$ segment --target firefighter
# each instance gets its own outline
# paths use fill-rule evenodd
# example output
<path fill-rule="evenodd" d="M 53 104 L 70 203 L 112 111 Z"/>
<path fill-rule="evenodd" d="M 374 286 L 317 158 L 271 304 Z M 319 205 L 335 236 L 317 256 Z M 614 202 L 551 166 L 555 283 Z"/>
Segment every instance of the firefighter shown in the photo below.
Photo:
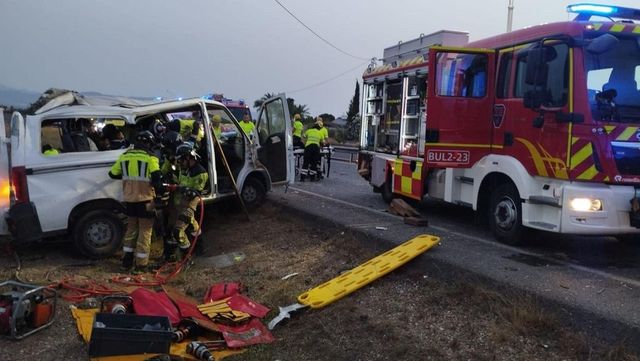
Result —
<path fill-rule="evenodd" d="M 323 140 L 323 133 L 321 130 L 321 120 L 316 120 L 314 126 L 306 130 L 304 134 L 305 142 L 302 171 L 301 172 L 300 181 L 304 181 L 307 174 L 312 181 L 319 179 L 318 178 L 318 165 L 320 161 L 320 145 Z"/>
<path fill-rule="evenodd" d="M 329 138 L 328 134 L 328 130 L 325 126 L 324 128 L 323 118 L 319 116 L 316 119 L 316 123 L 319 124 L 320 130 L 322 132 L 323 138 L 321 142 L 321 146 L 328 146 L 329 144 L 328 138 Z"/>
<path fill-rule="evenodd" d="M 294 148 L 302 148 L 305 146 L 304 145 L 301 138 L 302 138 L 303 123 L 302 123 L 300 114 L 295 114 L 294 116 L 293 131 L 293 144 Z"/>
<path fill-rule="evenodd" d="M 240 122 L 240 126 L 245 134 L 251 138 L 251 135 L 255 127 L 254 123 L 251 120 L 250 115 L 249 113 L 245 113 L 242 121 Z"/>
<path fill-rule="evenodd" d="M 170 238 L 167 243 L 169 249 L 165 251 L 165 256 L 168 260 L 172 260 L 175 256 L 175 247 L 179 248 L 180 252 L 180 257 L 183 257 L 191 246 L 189 238 L 186 233 L 189 229 L 189 236 L 194 237 L 200 233 L 200 226 L 195 219 L 195 211 L 199 201 L 199 196 L 204 189 L 208 179 L 208 175 L 205 169 L 198 161 L 199 156 L 190 144 L 185 142 L 176 149 L 176 157 L 180 170 L 177 190 L 173 196 L 173 208 L 170 210 L 169 221 L 172 226 Z"/>
<path fill-rule="evenodd" d="M 123 184 L 123 202 L 128 220 L 128 224 L 123 243 L 124 255 L 122 261 L 122 268 L 129 270 L 134 266 L 134 250 L 135 252 L 135 267 L 138 272 L 147 272 L 151 242 L 155 214 L 153 201 L 157 193 L 162 194 L 161 175 L 158 158 L 151 154 L 151 149 L 154 144 L 154 135 L 148 131 L 141 131 L 136 136 L 134 147 L 122 154 L 111 168 L 109 175 L 111 179 L 121 179 Z"/>
<path fill-rule="evenodd" d="M 216 114 L 211 117 L 211 124 L 212 132 L 214 135 L 216 139 L 220 140 L 222 135 L 221 122 L 221 116 L 218 114 Z"/>

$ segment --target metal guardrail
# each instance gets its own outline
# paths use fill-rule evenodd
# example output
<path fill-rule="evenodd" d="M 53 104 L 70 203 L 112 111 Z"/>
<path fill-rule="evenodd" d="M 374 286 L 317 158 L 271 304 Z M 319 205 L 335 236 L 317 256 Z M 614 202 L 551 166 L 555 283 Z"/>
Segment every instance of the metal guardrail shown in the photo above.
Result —
<path fill-rule="evenodd" d="M 332 156 L 332 160 L 342 161 L 352 163 L 357 163 L 359 149 L 356 147 L 343 146 L 339 146 L 333 145 L 334 153 Z"/>

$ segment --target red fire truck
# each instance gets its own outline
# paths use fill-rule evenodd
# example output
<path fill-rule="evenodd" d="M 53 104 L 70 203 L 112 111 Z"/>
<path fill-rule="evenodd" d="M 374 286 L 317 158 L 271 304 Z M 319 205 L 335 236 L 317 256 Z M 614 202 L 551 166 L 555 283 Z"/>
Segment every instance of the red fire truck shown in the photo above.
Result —
<path fill-rule="evenodd" d="M 516 244 L 523 240 L 528 228 L 561 233 L 591 235 L 612 235 L 625 240 L 637 240 L 640 231 L 640 46 L 640 10 L 611 6 L 577 4 L 568 7 L 568 11 L 577 15 L 573 21 L 546 24 L 515 31 L 464 45 L 426 47 L 386 54 L 383 66 L 371 66 L 364 74 L 361 144 L 359 172 L 387 201 L 396 195 L 420 200 L 429 197 L 469 207 L 486 215 L 495 237 L 502 242 Z"/>
<path fill-rule="evenodd" d="M 234 100 L 227 98 L 225 98 L 223 94 L 219 93 L 216 93 L 205 96 L 205 98 L 214 100 L 222 103 L 231 111 L 234 116 L 238 121 L 242 121 L 247 113 L 251 119 L 252 118 L 250 109 L 248 105 L 242 99 L 238 100 Z"/>

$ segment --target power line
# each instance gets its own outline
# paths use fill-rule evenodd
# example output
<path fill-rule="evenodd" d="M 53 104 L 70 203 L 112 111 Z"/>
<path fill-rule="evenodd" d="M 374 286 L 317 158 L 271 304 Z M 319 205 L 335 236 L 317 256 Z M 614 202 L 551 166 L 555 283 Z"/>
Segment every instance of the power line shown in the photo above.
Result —
<path fill-rule="evenodd" d="M 289 94 L 298 92 L 306 90 L 325 84 L 342 76 L 358 68 L 363 66 L 365 64 L 370 62 L 370 60 L 368 60 L 364 62 L 337 75 L 323 81 L 310 85 L 306 87 L 290 91 L 286 91 L 285 93 Z"/>
<path fill-rule="evenodd" d="M 296 20 L 308 30 L 324 42 L 338 51 L 350 57 L 360 60 L 370 60 L 364 58 L 353 55 L 339 48 L 321 36 L 303 22 L 290 11 L 278 0 L 273 0 L 281 7 Z"/>

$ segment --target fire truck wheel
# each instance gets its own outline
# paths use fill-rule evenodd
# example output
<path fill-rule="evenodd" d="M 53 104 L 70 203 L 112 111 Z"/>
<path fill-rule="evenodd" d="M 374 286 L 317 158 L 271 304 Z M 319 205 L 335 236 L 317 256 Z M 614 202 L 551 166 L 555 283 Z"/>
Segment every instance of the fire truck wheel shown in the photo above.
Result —
<path fill-rule="evenodd" d="M 383 199 L 386 203 L 391 203 L 391 202 L 395 197 L 395 196 L 391 188 L 391 183 L 389 178 L 380 188 L 380 192 Z"/>
<path fill-rule="evenodd" d="M 490 200 L 489 219 L 491 230 L 498 241 L 512 245 L 517 245 L 523 242 L 523 233 L 522 219 L 521 200 L 518 192 L 515 186 L 511 183 L 506 183 L 498 186 L 492 193 Z"/>
<path fill-rule="evenodd" d="M 72 234 L 76 248 L 84 255 L 93 259 L 97 259 L 107 257 L 116 252 L 121 245 L 124 233 L 124 225 L 120 217 L 110 209 L 99 209 L 88 212 L 75 222 Z"/>

